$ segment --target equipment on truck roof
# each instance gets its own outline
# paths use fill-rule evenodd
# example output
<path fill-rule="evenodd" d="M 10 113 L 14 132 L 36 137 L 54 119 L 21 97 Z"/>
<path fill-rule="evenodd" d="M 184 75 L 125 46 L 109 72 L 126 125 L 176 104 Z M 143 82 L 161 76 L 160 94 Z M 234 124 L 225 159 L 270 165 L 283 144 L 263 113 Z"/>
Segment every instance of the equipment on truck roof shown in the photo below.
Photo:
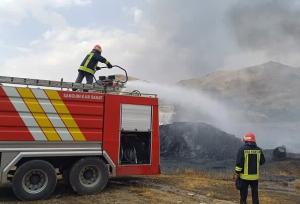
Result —
<path fill-rule="evenodd" d="M 113 65 L 112 67 L 114 68 L 115 67 L 122 70 L 125 74 L 125 79 L 120 81 L 116 75 L 103 76 L 99 76 L 98 81 L 94 75 L 94 77 L 95 83 L 99 85 L 100 86 L 104 87 L 104 92 L 108 91 L 107 90 L 107 88 L 112 88 L 119 89 L 124 88 L 126 83 L 128 80 L 128 76 L 127 71 L 123 68 L 117 65 Z M 97 70 L 106 69 L 110 69 L 107 67 L 97 67 Z"/>
<path fill-rule="evenodd" d="M 94 76 L 95 82 L 96 83 L 91 84 L 87 84 L 68 82 L 64 82 L 62 77 L 61 81 L 48 80 L 34 79 L 28 78 L 14 77 L 0 76 L 0 85 L 1 83 L 8 84 L 14 84 L 30 86 L 47 87 L 66 89 L 76 89 L 80 91 L 85 90 L 99 92 L 103 93 L 116 92 L 121 92 L 124 87 L 125 89 L 125 85 L 128 80 L 128 76 L 127 71 L 123 68 L 117 65 L 112 66 L 120 69 L 124 71 L 125 75 L 125 80 L 119 80 L 115 75 L 105 76 L 100 76 L 98 81 Z M 108 67 L 99 67 L 100 69 L 104 69 Z"/>

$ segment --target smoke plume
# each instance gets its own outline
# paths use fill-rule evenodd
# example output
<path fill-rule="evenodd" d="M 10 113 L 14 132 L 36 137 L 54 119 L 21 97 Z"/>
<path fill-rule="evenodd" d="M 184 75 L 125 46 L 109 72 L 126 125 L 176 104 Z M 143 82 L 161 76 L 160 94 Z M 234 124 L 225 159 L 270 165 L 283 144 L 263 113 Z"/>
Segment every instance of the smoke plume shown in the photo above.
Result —
<path fill-rule="evenodd" d="M 221 102 L 214 100 L 205 94 L 200 91 L 190 90 L 179 86 L 173 85 L 173 86 L 161 84 L 154 83 L 150 83 L 139 81 L 130 81 L 127 86 L 128 90 L 138 90 L 144 93 L 153 93 L 158 94 L 160 101 L 160 105 L 164 104 L 173 105 L 177 108 L 175 119 L 174 117 L 175 122 L 181 121 L 186 122 L 186 121 L 195 122 L 205 122 L 213 125 L 226 131 L 232 132 L 233 126 L 236 122 L 234 117 L 228 111 L 228 107 L 225 107 Z"/>
<path fill-rule="evenodd" d="M 295 0 L 284 1 L 278 0 L 253 0 L 251 1 L 240 1 L 229 10 L 229 17 L 230 25 L 232 29 L 232 33 L 236 39 L 236 41 L 241 48 L 245 50 L 258 51 L 264 51 L 271 57 L 282 55 L 286 56 L 292 54 L 295 52 L 299 52 L 300 48 L 300 20 L 299 22 L 300 12 L 299 2 Z"/>

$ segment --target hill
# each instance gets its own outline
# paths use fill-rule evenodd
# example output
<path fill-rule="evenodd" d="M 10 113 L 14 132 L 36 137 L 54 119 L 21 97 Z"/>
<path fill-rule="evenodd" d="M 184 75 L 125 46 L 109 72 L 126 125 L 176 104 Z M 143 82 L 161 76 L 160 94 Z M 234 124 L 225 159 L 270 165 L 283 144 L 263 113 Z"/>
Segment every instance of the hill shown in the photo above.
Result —
<path fill-rule="evenodd" d="M 299 121 L 300 117 L 300 106 L 298 105 L 300 102 L 300 69 L 271 61 L 267 63 L 238 70 L 228 71 L 219 71 L 197 78 L 183 80 L 178 83 L 181 86 L 191 89 L 200 90 L 210 95 L 215 98 L 224 102 L 237 111 L 241 112 L 250 119 L 255 122 L 290 121 Z"/>

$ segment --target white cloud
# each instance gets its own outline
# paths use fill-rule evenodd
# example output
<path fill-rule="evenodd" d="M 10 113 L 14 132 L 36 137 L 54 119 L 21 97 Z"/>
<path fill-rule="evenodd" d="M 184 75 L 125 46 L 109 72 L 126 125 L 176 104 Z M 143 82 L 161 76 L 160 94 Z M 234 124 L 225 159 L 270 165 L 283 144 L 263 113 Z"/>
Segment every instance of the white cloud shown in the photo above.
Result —
<path fill-rule="evenodd" d="M 62 15 L 55 11 L 54 8 L 58 8 L 74 6 L 83 6 L 91 3 L 91 0 L 1 0 L 0 7 L 0 24 L 9 24 L 18 25 L 26 18 L 31 16 L 41 23 L 46 25 L 57 26 L 65 25 L 65 20 Z"/>
<path fill-rule="evenodd" d="M 143 10 L 139 9 L 141 8 L 135 7 L 131 7 L 133 8 L 128 8 L 130 9 L 126 8 L 124 9 L 127 14 L 133 18 L 134 23 L 139 24 L 137 23 L 141 23 L 143 16 Z"/>
<path fill-rule="evenodd" d="M 19 24 L 22 20 L 23 18 L 27 16 L 26 11 L 25 9 L 19 6 L 17 6 L 15 1 L 13 0 L 3 0 L 0 4 L 0 25 L 4 23 L 12 24 L 15 25 Z"/>
<path fill-rule="evenodd" d="M 90 0 L 74 0 L 74 3 L 78 5 L 85 5 L 90 4 L 93 2 Z"/>
<path fill-rule="evenodd" d="M 77 70 L 82 60 L 85 56 L 92 48 L 94 44 L 100 43 L 103 47 L 103 55 L 114 64 L 119 64 L 128 67 L 132 67 L 132 62 L 137 56 L 138 50 L 143 47 L 145 42 L 138 35 L 124 32 L 119 30 L 105 32 L 99 29 L 85 28 L 76 29 L 71 27 L 65 27 L 64 29 L 54 30 L 45 32 L 42 38 L 36 41 L 28 48 L 22 48 L 22 54 L 15 56 L 12 64 L 10 59 L 7 59 L 2 66 L 1 71 L 1 75 L 50 79 L 54 80 L 62 77 L 69 81 L 73 81 L 77 74 Z M 98 42 L 100 38 L 102 42 Z M 130 71 L 134 71 L 133 67 Z"/>
<path fill-rule="evenodd" d="M 60 29 L 53 29 L 46 31 L 40 39 L 36 39 L 26 50 L 23 47 L 22 53 L 14 57 L 12 64 L 9 58 L 2 66 L 1 71 L 2 75 L 38 78 L 59 79 L 62 77 L 69 81 L 73 81 L 76 76 L 79 65 L 87 53 L 91 50 L 94 45 L 99 43 L 103 48 L 103 56 L 110 60 L 112 64 L 117 64 L 128 69 L 130 75 L 154 81 L 166 80 L 169 70 L 177 66 L 182 66 L 186 63 L 184 51 L 176 56 L 173 53 L 174 48 L 156 40 L 156 36 L 151 35 L 151 28 L 149 28 L 149 32 L 141 33 L 126 32 L 121 30 L 112 30 L 106 31 L 95 28 L 73 28 L 68 26 Z M 173 72 L 174 75 L 183 73 L 177 70 L 177 73 Z M 177 60 L 173 60 L 174 56 Z"/>

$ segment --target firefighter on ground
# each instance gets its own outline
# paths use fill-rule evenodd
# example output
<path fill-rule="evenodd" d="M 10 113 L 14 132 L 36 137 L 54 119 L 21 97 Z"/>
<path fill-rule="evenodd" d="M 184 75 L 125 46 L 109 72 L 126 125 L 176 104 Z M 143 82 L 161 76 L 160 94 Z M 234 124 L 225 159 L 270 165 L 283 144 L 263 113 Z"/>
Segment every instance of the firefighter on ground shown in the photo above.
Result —
<path fill-rule="evenodd" d="M 237 187 L 240 191 L 240 204 L 246 204 L 247 197 L 248 193 L 248 187 L 250 184 L 252 195 L 252 204 L 259 204 L 258 191 L 258 184 L 260 165 L 265 164 L 265 159 L 264 155 L 262 151 L 256 144 L 256 137 L 254 133 L 247 133 L 242 140 L 246 143 L 239 150 L 237 156 L 236 164 L 235 169 L 235 178 L 238 182 Z"/>
<path fill-rule="evenodd" d="M 78 70 L 78 74 L 77 78 L 75 82 L 77 83 L 81 83 L 82 82 L 84 78 L 86 78 L 87 84 L 92 84 L 95 72 L 101 68 L 97 67 L 98 62 L 104 63 L 106 64 L 108 68 L 112 68 L 112 66 L 110 62 L 103 57 L 101 55 L 102 49 L 100 45 L 95 45 L 91 52 L 85 57 L 81 64 L 79 69 Z M 77 89 L 72 89 L 75 90 Z"/>

